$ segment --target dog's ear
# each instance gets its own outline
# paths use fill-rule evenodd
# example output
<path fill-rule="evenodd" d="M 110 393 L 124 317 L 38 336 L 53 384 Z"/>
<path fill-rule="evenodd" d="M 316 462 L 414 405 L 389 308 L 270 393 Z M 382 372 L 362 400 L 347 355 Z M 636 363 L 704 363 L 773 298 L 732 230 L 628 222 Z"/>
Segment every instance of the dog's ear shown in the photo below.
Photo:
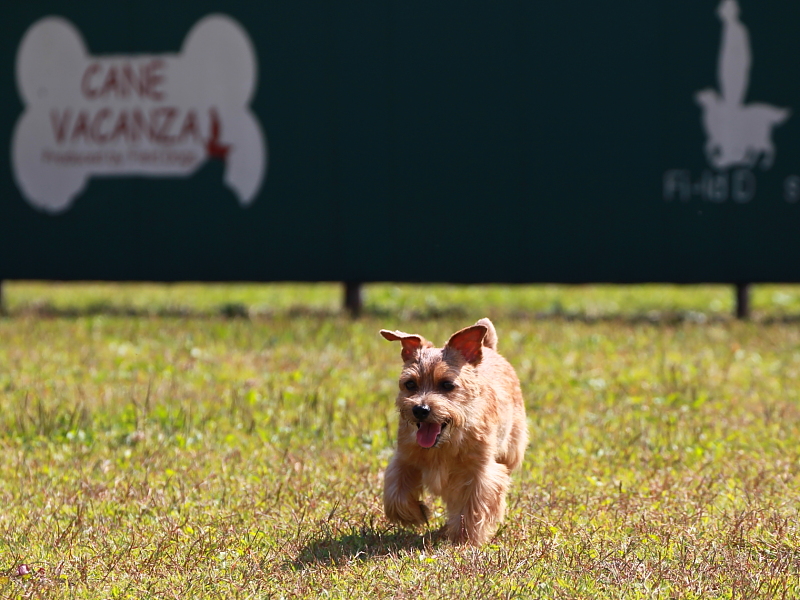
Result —
<path fill-rule="evenodd" d="M 432 343 L 426 340 L 421 336 L 414 334 L 410 334 L 399 331 L 380 330 L 382 337 L 390 341 L 401 341 L 402 347 L 401 356 L 404 362 L 410 360 L 422 348 L 432 347 Z"/>
<path fill-rule="evenodd" d="M 453 334 L 448 341 L 446 346 L 460 353 L 465 359 L 469 363 L 476 366 L 482 359 L 483 340 L 487 333 L 488 329 L 485 325 L 477 324 L 472 326 L 465 328 Z"/>

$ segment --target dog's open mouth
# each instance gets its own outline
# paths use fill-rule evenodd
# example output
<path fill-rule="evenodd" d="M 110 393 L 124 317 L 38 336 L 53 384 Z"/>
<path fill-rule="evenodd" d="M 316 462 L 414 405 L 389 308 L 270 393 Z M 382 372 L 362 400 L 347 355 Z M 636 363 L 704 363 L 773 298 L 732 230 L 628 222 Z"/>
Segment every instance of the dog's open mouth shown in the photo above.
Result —
<path fill-rule="evenodd" d="M 418 430 L 416 438 L 419 445 L 424 448 L 431 448 L 436 445 L 447 424 L 448 423 L 437 423 L 420 422 L 416 423 Z"/>

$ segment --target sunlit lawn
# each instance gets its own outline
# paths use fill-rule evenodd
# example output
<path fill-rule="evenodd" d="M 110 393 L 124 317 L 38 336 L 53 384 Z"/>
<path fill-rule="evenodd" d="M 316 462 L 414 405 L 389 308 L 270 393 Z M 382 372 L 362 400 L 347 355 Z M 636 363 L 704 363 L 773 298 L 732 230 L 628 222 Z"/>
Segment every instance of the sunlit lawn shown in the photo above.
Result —
<path fill-rule="evenodd" d="M 341 314 L 339 285 L 77 285 L 11 282 L 3 285 L 8 314 L 0 323 L 0 597 L 146 598 L 489 597 L 578 598 L 787 598 L 800 597 L 800 397 L 800 287 L 756 286 L 753 298 L 755 321 L 743 323 L 731 319 L 733 293 L 729 287 L 612 286 L 367 286 L 365 316 L 354 321 Z M 381 510 L 382 472 L 391 456 L 396 418 L 393 403 L 399 366 L 397 348 L 376 334 L 382 326 L 418 332 L 437 342 L 485 315 L 497 324 L 501 350 L 518 370 L 527 402 L 531 441 L 523 468 L 514 475 L 507 520 L 492 543 L 480 549 L 455 547 L 430 535 L 441 522 L 441 509 L 430 529 L 404 532 L 386 523 Z"/>

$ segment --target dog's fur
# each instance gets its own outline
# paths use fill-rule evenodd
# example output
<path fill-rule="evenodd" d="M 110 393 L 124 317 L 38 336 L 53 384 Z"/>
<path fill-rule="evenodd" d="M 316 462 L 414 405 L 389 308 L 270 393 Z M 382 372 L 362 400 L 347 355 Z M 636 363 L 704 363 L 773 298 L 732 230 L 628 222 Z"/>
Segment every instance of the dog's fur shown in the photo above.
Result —
<path fill-rule="evenodd" d="M 384 507 L 389 520 L 406 526 L 426 524 L 430 510 L 422 501 L 423 487 L 444 499 L 448 515 L 444 533 L 455 543 L 483 544 L 493 535 L 504 516 L 506 494 L 510 481 L 509 472 L 520 465 L 528 440 L 527 424 L 519 381 L 513 368 L 497 351 L 497 335 L 491 320 L 484 318 L 474 325 L 454 333 L 443 348 L 436 348 L 421 336 L 397 331 L 380 330 L 387 340 L 401 342 L 404 365 L 399 380 L 400 390 L 396 402 L 400 414 L 398 432 L 397 451 L 385 472 Z"/>

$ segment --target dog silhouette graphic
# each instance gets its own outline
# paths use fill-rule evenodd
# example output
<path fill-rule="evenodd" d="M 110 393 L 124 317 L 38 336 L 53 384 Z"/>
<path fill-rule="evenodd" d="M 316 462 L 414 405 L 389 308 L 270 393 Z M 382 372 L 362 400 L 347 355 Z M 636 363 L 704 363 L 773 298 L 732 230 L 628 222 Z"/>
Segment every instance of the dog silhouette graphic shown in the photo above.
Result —
<path fill-rule="evenodd" d="M 769 169 L 773 164 L 776 152 L 772 139 L 772 129 L 788 120 L 791 110 L 760 103 L 745 104 L 752 60 L 748 30 L 740 19 L 740 10 L 737 0 L 723 0 L 716 11 L 722 23 L 722 36 L 718 66 L 718 76 L 719 92 L 709 87 L 696 93 L 695 100 L 702 109 L 702 125 L 707 138 L 705 153 L 710 165 L 719 170 L 737 167 L 751 168 L 760 163 L 762 169 Z"/>

